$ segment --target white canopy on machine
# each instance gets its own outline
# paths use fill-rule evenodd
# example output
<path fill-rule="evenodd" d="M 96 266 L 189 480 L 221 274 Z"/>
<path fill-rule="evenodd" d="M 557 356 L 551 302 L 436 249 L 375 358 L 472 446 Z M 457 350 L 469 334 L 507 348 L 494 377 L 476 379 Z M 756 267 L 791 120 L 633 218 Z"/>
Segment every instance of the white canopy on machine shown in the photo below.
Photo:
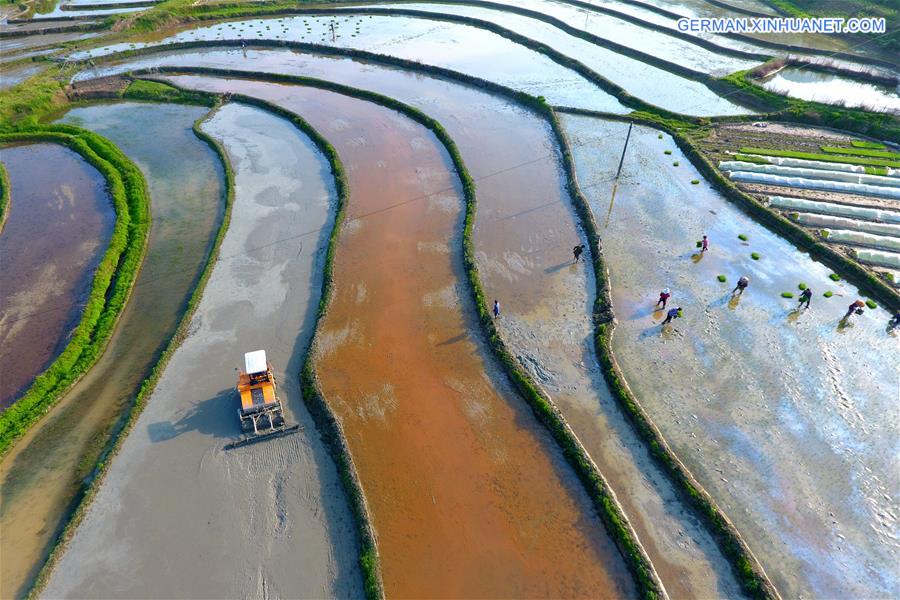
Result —
<path fill-rule="evenodd" d="M 245 370 L 248 375 L 250 375 L 267 371 L 267 362 L 265 350 L 258 350 L 251 352 L 245 353 Z"/>

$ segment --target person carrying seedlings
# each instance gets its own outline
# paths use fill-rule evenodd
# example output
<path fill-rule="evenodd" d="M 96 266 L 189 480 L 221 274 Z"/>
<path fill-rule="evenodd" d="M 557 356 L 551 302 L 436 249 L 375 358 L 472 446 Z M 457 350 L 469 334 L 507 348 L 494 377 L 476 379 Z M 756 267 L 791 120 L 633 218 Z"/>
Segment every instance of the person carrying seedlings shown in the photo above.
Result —
<path fill-rule="evenodd" d="M 574 262 L 579 263 L 580 257 L 585 249 L 585 244 L 574 246 L 573 250 Z"/>
<path fill-rule="evenodd" d="M 866 304 L 861 300 L 858 299 L 849 305 L 847 313 L 844 315 L 843 320 L 849 319 L 853 313 L 859 314 L 863 314 L 863 307 Z"/>
<path fill-rule="evenodd" d="M 682 307 L 675 307 L 677 308 L 670 309 L 667 313 L 666 319 L 662 323 L 662 327 L 669 323 L 676 318 L 683 317 Z"/>
<path fill-rule="evenodd" d="M 670 288 L 664 288 L 660 294 L 658 302 L 656 304 L 657 308 L 661 305 L 661 309 L 665 309 L 667 302 L 671 295 Z"/>
<path fill-rule="evenodd" d="M 501 310 L 500 304 L 498 300 L 494 299 L 493 310 L 493 314 L 494 318 L 496 318 L 500 316 Z"/>
<path fill-rule="evenodd" d="M 701 245 L 701 253 L 708 251 L 709 247 L 709 240 L 706 234 L 702 236 Z"/>
<path fill-rule="evenodd" d="M 732 296 L 734 296 L 736 291 L 741 296 L 743 292 L 749 285 L 749 278 L 743 275 L 738 281 L 736 287 L 732 291 Z"/>
<path fill-rule="evenodd" d="M 803 290 L 799 297 L 798 311 L 805 303 L 805 308 L 809 309 L 812 295 L 812 290 L 808 287 Z"/>

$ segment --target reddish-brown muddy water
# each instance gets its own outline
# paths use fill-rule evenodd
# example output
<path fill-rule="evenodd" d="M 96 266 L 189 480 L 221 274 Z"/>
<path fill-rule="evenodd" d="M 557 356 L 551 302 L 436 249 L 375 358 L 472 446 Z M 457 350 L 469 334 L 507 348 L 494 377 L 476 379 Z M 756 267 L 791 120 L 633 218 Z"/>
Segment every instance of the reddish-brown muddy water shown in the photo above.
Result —
<path fill-rule="evenodd" d="M 0 236 L 0 287 L 3 305 L 0 321 L 0 407 L 8 407 L 53 360 L 66 345 L 68 334 L 77 325 L 98 264 L 109 243 L 116 216 L 101 174 L 73 151 L 59 145 L 42 143 L 10 146 L 2 149 L 2 159 L 9 172 L 11 197 L 8 219 Z"/>
<path fill-rule="evenodd" d="M 4 456 L 0 468 L 0 492 L 4 500 L 0 509 L 0 553 L 3 557 L 0 573 L 2 598 L 24 593 L 63 523 L 81 483 L 109 438 L 111 426 L 131 401 L 155 361 L 162 346 L 172 334 L 206 256 L 223 211 L 223 173 L 216 156 L 191 130 L 192 123 L 207 112 L 206 108 L 155 104 L 122 103 L 80 107 L 69 112 L 62 121 L 87 128 L 107 137 L 140 167 L 147 180 L 153 221 L 146 255 L 129 301 L 105 352 L 92 369 Z"/>
<path fill-rule="evenodd" d="M 840 319 L 859 292 L 853 285 L 829 279 L 830 270 L 741 213 L 706 183 L 669 137 L 644 127 L 634 129 L 614 205 L 609 211 L 610 179 L 617 167 L 627 124 L 566 115 L 563 120 L 572 138 L 579 177 L 599 221 L 617 321 L 612 348 L 630 385 L 677 453 L 736 524 L 784 597 L 870 598 L 899 596 L 900 588 L 897 567 L 900 550 L 896 500 L 900 495 L 900 413 L 896 334 L 885 330 L 890 315 L 884 309 L 868 310 L 844 324 Z M 669 306 L 683 306 L 684 317 L 662 331 L 654 305 L 663 287 L 671 287 Z M 814 291 L 809 311 L 796 311 L 797 298 L 781 298 L 783 291 L 798 295 L 801 282 Z M 749 289 L 739 298 L 729 296 L 739 276 L 750 276 Z M 694 244 L 705 233 L 712 239 L 710 251 L 701 256 Z"/>
<path fill-rule="evenodd" d="M 420 596 L 627 595 L 632 592 L 630 577 L 578 483 L 553 444 L 522 401 L 516 397 L 487 356 L 476 332 L 478 326 L 465 289 L 459 253 L 462 199 L 445 152 L 429 131 L 388 109 L 326 91 L 291 86 L 185 76 L 172 78 L 178 85 L 220 92 L 231 91 L 266 98 L 302 115 L 332 141 L 348 169 L 351 195 L 336 257 L 335 294 L 330 311 L 322 323 L 316 358 L 323 392 L 343 422 L 374 520 L 388 596 Z"/>

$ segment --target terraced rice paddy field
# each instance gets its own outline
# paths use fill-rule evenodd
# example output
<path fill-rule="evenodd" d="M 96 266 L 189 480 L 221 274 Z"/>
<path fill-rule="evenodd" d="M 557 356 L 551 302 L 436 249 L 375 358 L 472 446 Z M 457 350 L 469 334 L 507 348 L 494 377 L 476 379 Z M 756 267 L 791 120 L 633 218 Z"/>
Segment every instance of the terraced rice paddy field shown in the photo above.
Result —
<path fill-rule="evenodd" d="M 741 35 L 678 30 L 677 19 L 772 15 L 786 9 L 756 0 L 493 0 L 331 3 L 69 0 L 0 5 L 0 563 L 0 597 L 328 597 L 883 598 L 900 596 L 900 379 L 896 316 L 900 302 L 900 133 L 897 59 L 881 39 L 817 34 Z M 277 405 L 253 395 L 249 430 L 235 385 L 246 351 L 266 350 L 266 367 L 248 380 L 277 380 Z"/>

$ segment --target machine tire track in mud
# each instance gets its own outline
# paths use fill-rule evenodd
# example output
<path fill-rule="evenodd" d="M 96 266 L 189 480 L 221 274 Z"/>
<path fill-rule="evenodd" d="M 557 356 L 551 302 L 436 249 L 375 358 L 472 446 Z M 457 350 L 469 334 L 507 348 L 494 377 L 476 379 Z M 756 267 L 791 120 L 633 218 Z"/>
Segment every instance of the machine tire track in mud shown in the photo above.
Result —
<path fill-rule="evenodd" d="M 245 353 L 245 370 L 239 372 L 237 388 L 239 402 L 238 415 L 244 437 L 225 446 L 226 450 L 290 434 L 300 430 L 299 423 L 286 427 L 282 403 L 276 392 L 277 386 L 272 367 L 268 362 L 264 349 Z"/>

